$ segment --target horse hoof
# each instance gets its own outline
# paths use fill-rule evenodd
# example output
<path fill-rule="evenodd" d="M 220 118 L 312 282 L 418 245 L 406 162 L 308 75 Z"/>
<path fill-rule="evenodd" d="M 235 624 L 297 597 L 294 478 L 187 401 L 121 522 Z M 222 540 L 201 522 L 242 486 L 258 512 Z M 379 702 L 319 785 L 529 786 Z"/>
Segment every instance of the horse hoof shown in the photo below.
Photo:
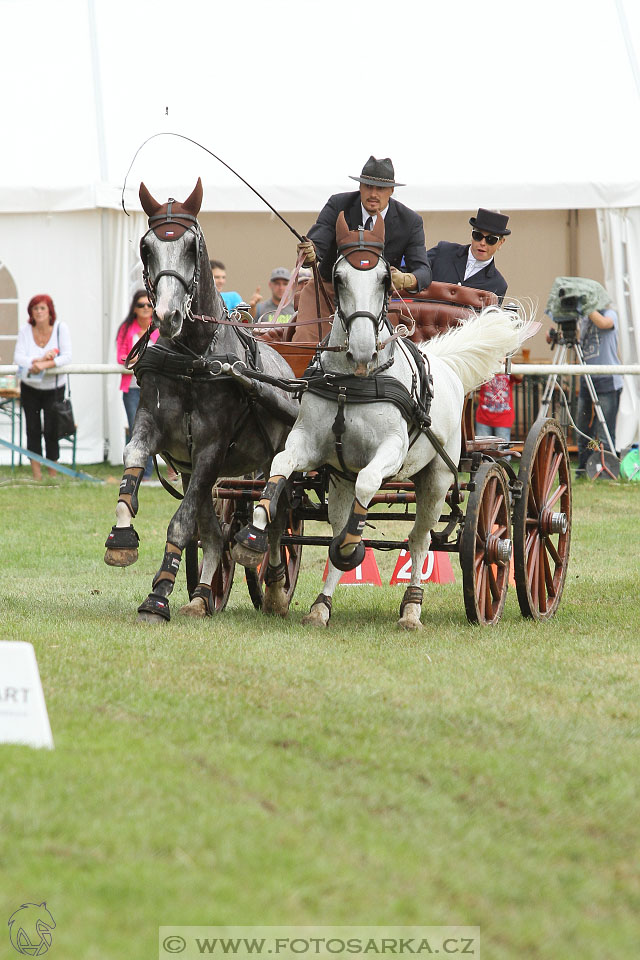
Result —
<path fill-rule="evenodd" d="M 269 587 L 266 587 L 263 600 L 262 611 L 264 614 L 286 618 L 289 613 L 289 605 L 284 591 L 271 592 Z"/>
<path fill-rule="evenodd" d="M 233 560 L 243 566 L 252 569 L 257 569 L 260 565 L 264 557 L 264 553 L 259 553 L 246 547 L 242 544 L 236 543 L 232 548 L 231 553 Z"/>
<path fill-rule="evenodd" d="M 322 605 L 318 605 L 313 607 L 307 615 L 302 619 L 302 624 L 306 626 L 319 627 L 325 628 L 328 627 L 329 619 L 329 612 L 326 607 Z"/>
<path fill-rule="evenodd" d="M 423 629 L 423 625 L 420 620 L 405 614 L 405 615 L 396 622 L 399 628 L 410 631 L 418 631 Z"/>
<path fill-rule="evenodd" d="M 181 607 L 178 612 L 182 615 L 201 619 L 205 618 L 208 614 L 206 603 L 202 597 L 194 597 L 189 603 Z"/>
<path fill-rule="evenodd" d="M 170 608 L 168 599 L 161 594 L 152 592 L 148 596 L 138 608 L 138 619 L 140 622 L 157 623 L 170 620 Z"/>
<path fill-rule="evenodd" d="M 340 536 L 333 539 L 329 547 L 329 559 L 336 568 L 344 572 L 353 570 L 363 563 L 366 551 L 365 545 L 362 540 L 353 543 L 342 545 L 340 543 Z"/>
<path fill-rule="evenodd" d="M 145 623 L 155 625 L 161 625 L 167 622 L 165 617 L 160 616 L 156 615 L 149 612 L 139 612 L 136 620 L 140 623 Z"/>
<path fill-rule="evenodd" d="M 138 559 L 138 549 L 114 549 L 108 548 L 105 553 L 104 560 L 107 565 L 118 567 L 124 567 L 134 564 Z"/>

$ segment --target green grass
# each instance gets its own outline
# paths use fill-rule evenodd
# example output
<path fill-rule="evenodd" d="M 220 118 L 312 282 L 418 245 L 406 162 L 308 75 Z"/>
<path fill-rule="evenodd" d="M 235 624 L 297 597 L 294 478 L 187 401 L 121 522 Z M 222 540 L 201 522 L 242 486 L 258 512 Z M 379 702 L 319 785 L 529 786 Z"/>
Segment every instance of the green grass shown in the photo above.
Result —
<path fill-rule="evenodd" d="M 309 633 L 299 623 L 319 588 L 325 553 L 308 547 L 290 620 L 274 623 L 254 611 L 239 573 L 227 612 L 203 623 L 174 619 L 161 629 L 136 624 L 135 611 L 158 568 L 173 502 L 162 489 L 143 489 L 137 527 L 141 537 L 140 561 L 126 571 L 103 565 L 104 541 L 112 523 L 118 487 L 60 481 L 36 486 L 25 482 L 0 486 L 4 517 L 0 606 L 4 639 L 29 640 L 36 650 L 56 746 L 52 752 L 0 746 L 0 958 L 14 956 L 3 921 L 23 902 L 46 900 L 57 923 L 51 957 L 129 960 L 157 956 L 157 927 L 170 924 L 480 924 L 483 958 L 619 958 L 637 955 L 640 901 L 638 798 L 639 749 L 638 613 L 640 485 L 576 484 L 572 560 L 559 616 L 546 625 L 521 620 L 512 590 L 501 623 L 494 629 L 471 628 L 465 620 L 459 568 L 453 557 L 456 585 L 427 587 L 421 635 L 399 634 L 395 623 L 402 586 L 338 588 L 330 630 Z M 378 554 L 382 577 L 387 584 L 397 555 Z M 171 603 L 174 612 L 187 595 L 181 578 Z M 88 473 L 118 475 L 100 464 Z"/>

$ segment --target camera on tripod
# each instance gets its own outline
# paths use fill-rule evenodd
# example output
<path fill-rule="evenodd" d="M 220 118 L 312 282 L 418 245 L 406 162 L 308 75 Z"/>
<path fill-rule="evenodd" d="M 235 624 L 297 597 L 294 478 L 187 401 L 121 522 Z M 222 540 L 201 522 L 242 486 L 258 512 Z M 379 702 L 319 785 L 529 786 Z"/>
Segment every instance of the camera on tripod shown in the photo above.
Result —
<path fill-rule="evenodd" d="M 568 343 L 574 343 L 577 337 L 577 324 L 584 311 L 584 296 L 575 294 L 565 288 L 561 287 L 556 291 L 558 304 L 557 311 L 553 313 L 553 319 L 559 328 L 555 335 L 552 339 L 556 342 L 561 339 Z"/>

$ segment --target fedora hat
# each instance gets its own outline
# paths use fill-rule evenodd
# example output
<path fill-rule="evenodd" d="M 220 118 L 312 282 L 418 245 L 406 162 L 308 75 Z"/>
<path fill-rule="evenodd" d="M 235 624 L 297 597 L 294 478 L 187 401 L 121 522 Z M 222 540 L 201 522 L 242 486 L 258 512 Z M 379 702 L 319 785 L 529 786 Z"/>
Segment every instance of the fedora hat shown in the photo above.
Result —
<path fill-rule="evenodd" d="M 469 218 L 469 223 L 476 229 L 483 230 L 495 235 L 504 236 L 510 235 L 511 231 L 507 227 L 509 217 L 498 212 L 489 210 L 483 208 L 479 208 L 476 217 Z"/>
<path fill-rule="evenodd" d="M 393 164 L 390 158 L 378 159 L 371 155 L 364 165 L 360 176 L 353 176 L 349 175 L 350 178 L 364 184 L 383 187 L 389 187 L 404 186 L 405 184 L 395 182 L 394 177 L 394 169 Z"/>

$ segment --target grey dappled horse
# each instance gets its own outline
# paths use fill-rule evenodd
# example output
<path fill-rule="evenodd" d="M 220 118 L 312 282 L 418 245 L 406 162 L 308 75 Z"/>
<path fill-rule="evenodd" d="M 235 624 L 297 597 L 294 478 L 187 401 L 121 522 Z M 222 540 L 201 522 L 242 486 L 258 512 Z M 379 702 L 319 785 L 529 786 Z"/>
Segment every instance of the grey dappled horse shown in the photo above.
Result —
<path fill-rule="evenodd" d="M 284 450 L 275 457 L 263 498 L 254 510 L 252 523 L 239 534 L 232 554 L 240 562 L 254 567 L 262 558 L 255 548 L 266 549 L 271 517 L 279 515 L 275 505 L 286 496 L 286 481 L 295 471 L 309 471 L 328 464 L 335 476 L 328 493 L 328 508 L 334 539 L 329 551 L 330 562 L 326 585 L 303 622 L 326 626 L 331 613 L 331 599 L 343 570 L 354 568 L 364 557 L 362 534 L 370 501 L 385 480 L 413 480 L 416 494 L 416 519 L 408 538 L 412 564 L 411 582 L 403 598 L 399 626 L 419 630 L 422 599 L 420 576 L 430 543 L 431 531 L 439 519 L 453 474 L 424 430 L 416 429 L 403 404 L 380 400 L 357 403 L 358 382 L 367 380 L 375 388 L 375 379 L 384 372 L 387 393 L 400 384 L 408 397 L 419 378 L 418 366 L 426 357 L 434 383 L 431 409 L 432 433 L 455 466 L 460 456 L 462 410 L 465 395 L 498 372 L 502 358 L 513 353 L 530 331 L 530 322 L 511 311 L 490 307 L 438 338 L 418 345 L 420 355 L 417 360 L 402 339 L 394 337 L 387 313 L 390 268 L 381 255 L 384 240 L 384 220 L 379 216 L 372 232 L 350 231 L 341 213 L 336 228 L 339 257 L 334 268 L 336 311 L 326 351 L 322 352 L 316 390 L 312 387 L 303 395 L 298 419 L 287 439 Z M 346 403 L 340 402 L 341 384 Z M 355 403 L 348 398 L 353 389 Z"/>
<path fill-rule="evenodd" d="M 142 350 L 135 366 L 142 390 L 131 438 L 124 452 L 124 471 L 116 512 L 116 523 L 107 540 L 106 563 L 123 567 L 137 560 L 138 537 L 131 523 L 138 510 L 138 490 L 148 456 L 164 451 L 187 479 L 184 497 L 168 525 L 166 546 L 160 569 L 153 580 L 151 593 L 139 608 L 139 619 L 158 623 L 169 619 L 169 600 L 186 544 L 199 536 L 204 552 L 199 586 L 180 613 L 201 617 L 214 611 L 211 584 L 223 552 L 223 540 L 212 498 L 212 489 L 219 476 L 237 477 L 266 467 L 283 444 L 298 411 L 298 403 L 276 387 L 259 384 L 257 398 L 251 397 L 233 376 L 221 373 L 222 362 L 237 358 L 277 378 L 290 379 L 294 376 L 288 364 L 269 345 L 252 343 L 238 328 L 218 322 L 227 318 L 226 308 L 214 284 L 204 237 L 196 219 L 202 203 L 201 180 L 184 204 L 171 200 L 161 205 L 141 183 L 140 200 L 149 220 L 149 229 L 140 242 L 147 289 L 154 305 L 154 320 L 161 333 L 157 343 Z M 281 573 L 278 567 L 267 569 L 264 609 L 270 611 L 271 581 Z M 274 546 L 279 536 L 274 529 Z M 258 350 L 252 362 L 252 348 Z"/>

